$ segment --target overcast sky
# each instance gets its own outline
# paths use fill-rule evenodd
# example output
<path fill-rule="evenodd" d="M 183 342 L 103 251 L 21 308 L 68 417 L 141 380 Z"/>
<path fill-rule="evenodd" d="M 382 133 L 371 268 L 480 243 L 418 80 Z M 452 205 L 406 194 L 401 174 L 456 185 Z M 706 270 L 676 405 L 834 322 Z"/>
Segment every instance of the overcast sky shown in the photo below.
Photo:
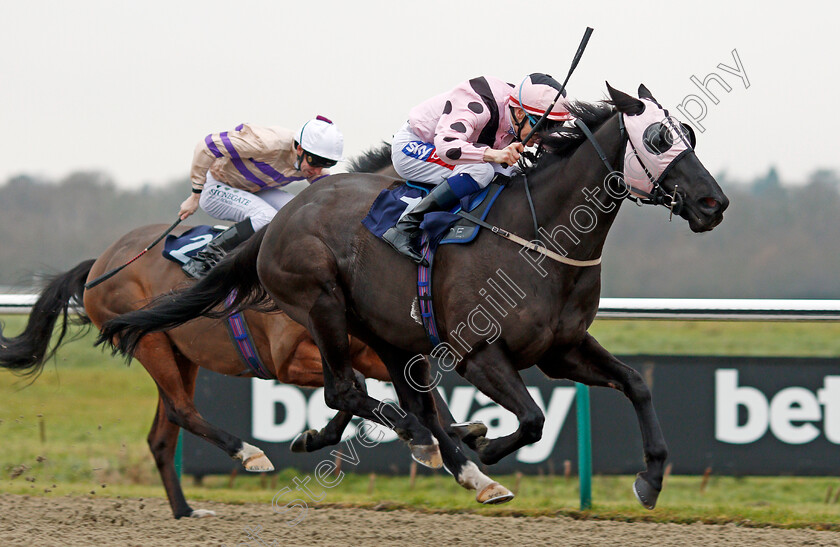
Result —
<path fill-rule="evenodd" d="M 532 71 L 548 72 L 562 82 L 586 25 L 596 29 L 568 88 L 571 97 L 587 100 L 605 99 L 605 79 L 618 89 L 633 93 L 642 81 L 672 113 L 690 95 L 701 97 L 707 109 L 698 138 L 698 156 L 714 174 L 724 170 L 732 177 L 749 180 L 776 165 L 784 181 L 802 181 L 817 167 L 840 169 L 840 110 L 837 106 L 840 7 L 834 2 L 588 2 L 485 0 L 363 1 L 188 1 L 0 0 L 0 183 L 22 172 L 59 179 L 75 170 L 105 170 L 122 187 L 164 183 L 188 175 L 194 145 L 208 133 L 231 129 L 241 121 L 294 128 L 318 113 L 332 118 L 345 134 L 345 155 L 350 157 L 392 135 L 415 104 L 470 77 L 489 73 L 515 83 Z M 716 105 L 691 82 L 691 75 L 703 80 L 714 71 L 732 88 L 728 93 L 713 82 L 709 87 L 719 101 Z M 721 63 L 736 69 L 735 49 L 750 85 L 718 67 Z M 692 99 L 685 106 L 696 114 L 702 106 Z"/>

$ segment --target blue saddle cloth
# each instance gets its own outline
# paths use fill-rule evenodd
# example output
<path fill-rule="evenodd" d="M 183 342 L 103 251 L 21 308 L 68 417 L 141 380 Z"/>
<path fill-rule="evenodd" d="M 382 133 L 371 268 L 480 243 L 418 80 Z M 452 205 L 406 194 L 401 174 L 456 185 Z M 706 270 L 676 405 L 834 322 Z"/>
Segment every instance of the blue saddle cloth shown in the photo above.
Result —
<path fill-rule="evenodd" d="M 483 220 L 486 216 L 504 186 L 495 182 L 479 192 L 463 198 L 458 206 L 449 211 L 443 211 L 427 213 L 421 225 L 433 247 L 443 244 L 465 244 L 474 240 L 480 227 L 456 214 L 463 209 Z M 427 195 L 433 186 L 408 181 L 381 191 L 373 203 L 367 216 L 362 220 L 362 224 L 377 237 L 381 238 L 385 231 L 394 226 L 405 212 Z"/>
<path fill-rule="evenodd" d="M 162 254 L 166 258 L 181 265 L 185 264 L 208 244 L 216 235 L 225 230 L 225 226 L 217 226 L 201 225 L 190 229 L 179 236 L 171 235 L 171 234 L 166 237 Z"/>

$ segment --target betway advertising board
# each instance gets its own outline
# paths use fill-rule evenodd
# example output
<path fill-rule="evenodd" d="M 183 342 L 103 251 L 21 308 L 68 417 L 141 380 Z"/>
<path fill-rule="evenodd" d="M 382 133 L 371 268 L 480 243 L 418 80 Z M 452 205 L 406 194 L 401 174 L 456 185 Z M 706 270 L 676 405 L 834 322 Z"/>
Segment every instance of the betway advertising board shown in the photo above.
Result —
<path fill-rule="evenodd" d="M 701 474 L 709 466 L 717 474 L 746 475 L 837 475 L 840 471 L 840 363 L 837 359 L 664 356 L 628 356 L 621 359 L 641 372 L 651 387 L 655 406 L 670 452 L 669 460 L 675 474 Z M 334 461 L 329 448 L 309 454 L 294 454 L 288 449 L 292 440 L 305 429 L 321 429 L 335 412 L 325 406 L 322 389 L 303 389 L 271 381 L 225 377 L 201 370 L 196 391 L 196 405 L 207 420 L 265 451 L 277 468 L 291 467 L 309 472 L 325 460 Z M 507 457 L 491 468 L 493 473 L 560 473 L 567 459 L 577 468 L 575 388 L 571 382 L 549 380 L 535 367 L 522 374 L 530 393 L 546 416 L 542 440 Z M 593 472 L 605 474 L 628 474 L 643 470 L 642 440 L 633 406 L 620 392 L 605 388 L 591 388 Z M 361 421 L 354 419 L 341 444 L 332 449 L 345 455 L 342 470 L 363 472 L 402 473 L 409 471 L 411 459 L 407 448 L 390 429 L 365 427 L 365 438 L 356 438 Z M 516 416 L 496 405 L 453 371 L 444 375 L 438 387 L 457 421 L 477 420 L 487 424 L 490 438 L 507 435 L 517 428 Z M 215 447 L 189 434 L 184 435 L 183 472 L 198 475 L 228 473 L 239 464 Z M 397 400 L 392 385 L 368 379 L 369 394 L 381 400 Z"/>

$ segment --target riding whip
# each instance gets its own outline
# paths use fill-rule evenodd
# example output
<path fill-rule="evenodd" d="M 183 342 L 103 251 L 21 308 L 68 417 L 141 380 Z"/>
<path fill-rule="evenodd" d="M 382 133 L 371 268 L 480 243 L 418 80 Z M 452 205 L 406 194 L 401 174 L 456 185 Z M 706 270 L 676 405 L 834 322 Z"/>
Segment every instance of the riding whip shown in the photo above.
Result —
<path fill-rule="evenodd" d="M 179 215 L 179 217 L 172 225 L 150 244 L 146 247 L 137 255 L 124 264 L 108 272 L 85 284 L 85 289 L 89 290 L 117 274 L 117 273 L 142 256 L 152 248 L 174 229 L 182 220 Z"/>
<path fill-rule="evenodd" d="M 526 138 L 521 141 L 526 144 L 543 123 L 561 96 L 573 72 L 578 64 L 587 45 L 590 37 L 593 31 L 592 27 L 587 27 L 585 31 L 584 35 L 573 60 L 570 69 L 555 98 L 542 116 L 532 128 Z"/>

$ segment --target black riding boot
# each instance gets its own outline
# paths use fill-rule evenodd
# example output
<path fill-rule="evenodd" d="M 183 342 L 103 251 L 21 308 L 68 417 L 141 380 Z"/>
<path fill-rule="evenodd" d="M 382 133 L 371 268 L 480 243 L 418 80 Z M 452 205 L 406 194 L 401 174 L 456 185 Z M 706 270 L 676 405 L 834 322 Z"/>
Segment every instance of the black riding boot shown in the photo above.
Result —
<path fill-rule="evenodd" d="M 418 249 L 421 232 L 420 225 L 426 213 L 448 209 L 456 204 L 459 199 L 450 186 L 449 181 L 445 181 L 436 187 L 425 197 L 393 227 L 388 229 L 381 238 L 399 252 L 407 256 L 416 263 L 421 264 L 425 262 Z"/>
<path fill-rule="evenodd" d="M 186 274 L 194 278 L 201 278 L 226 255 L 237 246 L 249 238 L 254 232 L 250 219 L 246 218 L 222 232 L 209 242 L 206 248 L 199 252 L 188 262 L 181 267 Z"/>

